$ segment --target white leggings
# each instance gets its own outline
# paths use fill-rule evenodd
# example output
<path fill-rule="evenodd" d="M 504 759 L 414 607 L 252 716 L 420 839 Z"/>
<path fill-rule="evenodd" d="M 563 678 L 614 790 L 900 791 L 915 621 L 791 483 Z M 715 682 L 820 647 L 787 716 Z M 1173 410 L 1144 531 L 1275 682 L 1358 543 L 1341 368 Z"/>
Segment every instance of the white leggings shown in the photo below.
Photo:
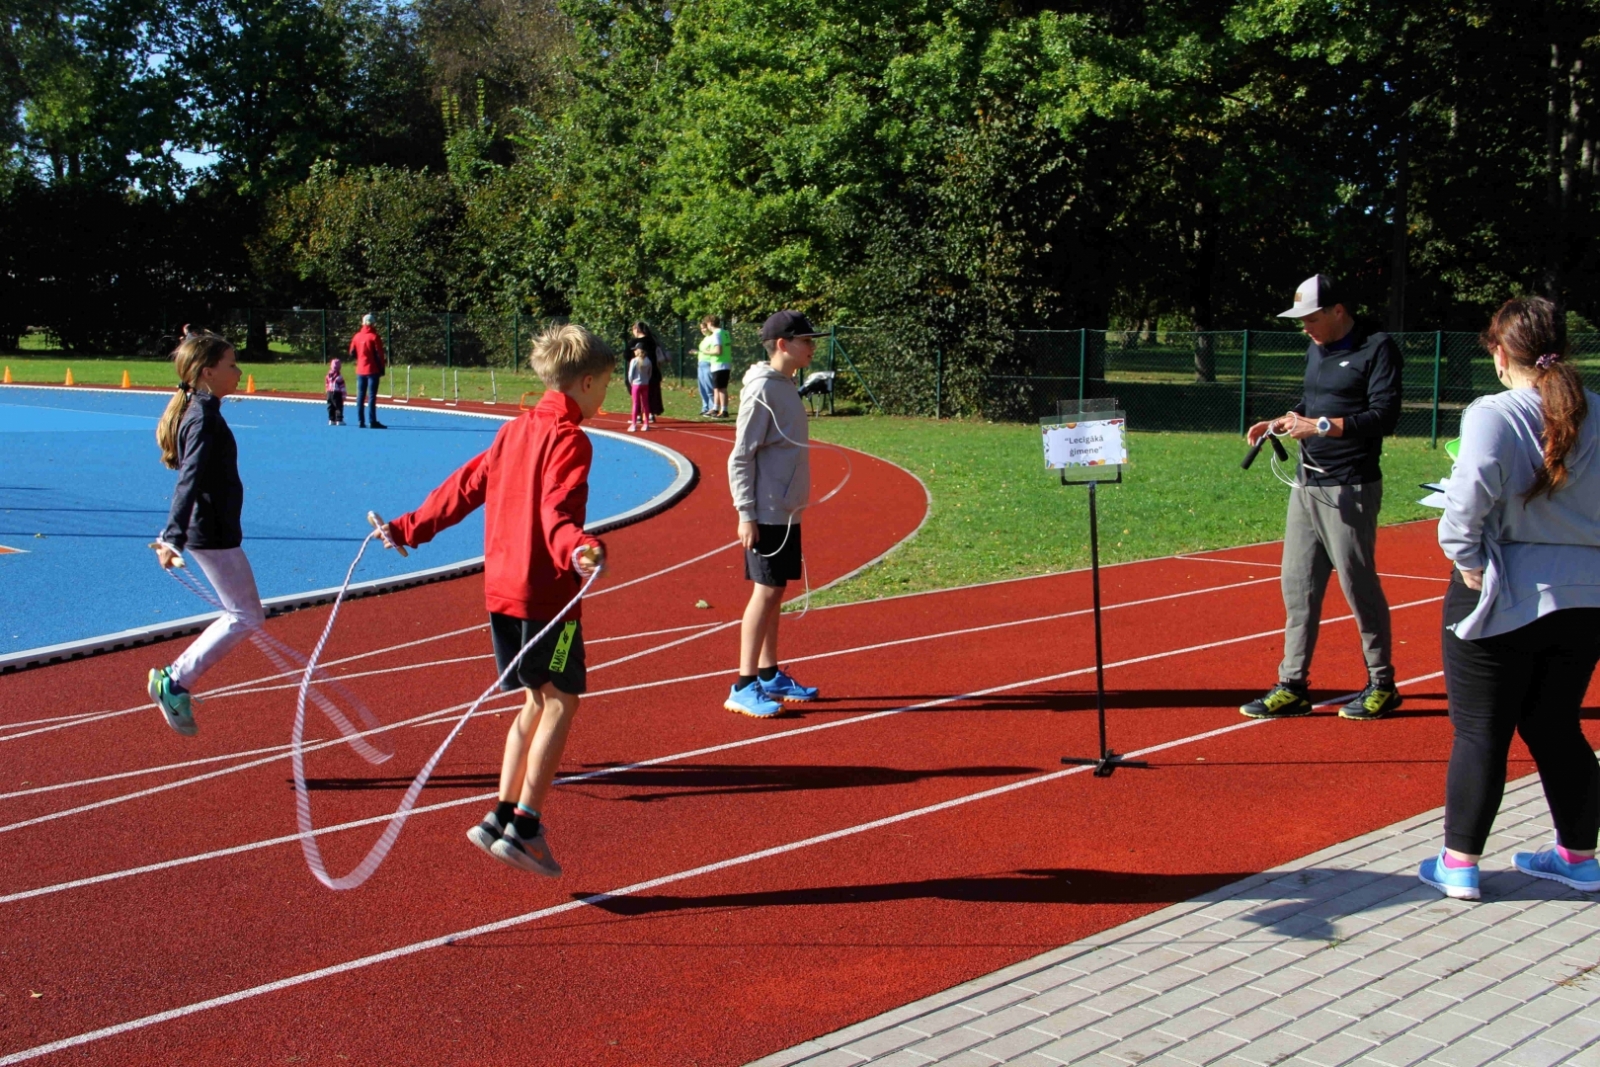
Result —
<path fill-rule="evenodd" d="M 225 609 L 173 663 L 169 671 L 170 677 L 184 688 L 192 688 L 204 673 L 265 620 L 265 613 L 248 559 L 241 548 L 207 550 L 190 548 L 187 554 L 202 570 Z"/>

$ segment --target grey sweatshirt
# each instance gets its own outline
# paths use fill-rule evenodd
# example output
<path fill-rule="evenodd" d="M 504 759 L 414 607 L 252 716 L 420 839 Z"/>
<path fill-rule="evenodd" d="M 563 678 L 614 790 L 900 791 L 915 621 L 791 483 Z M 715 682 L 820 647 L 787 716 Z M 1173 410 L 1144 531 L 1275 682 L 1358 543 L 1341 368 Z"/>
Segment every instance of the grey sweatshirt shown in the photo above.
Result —
<path fill-rule="evenodd" d="M 810 487 L 807 414 L 794 381 L 763 362 L 751 365 L 743 378 L 734 444 L 728 459 L 729 488 L 741 521 L 778 525 L 796 521 L 809 499 Z"/>
<path fill-rule="evenodd" d="M 1479 606 L 1452 629 L 1462 639 L 1480 639 L 1515 630 L 1559 609 L 1600 606 L 1600 396 L 1586 390 L 1589 410 L 1575 446 L 1565 459 L 1570 478 L 1562 490 L 1524 502 L 1524 496 L 1543 464 L 1542 445 L 1543 419 L 1538 391 L 1530 388 L 1510 390 L 1474 400 L 1462 417 L 1460 452 L 1446 485 L 1446 508 L 1437 533 L 1443 553 L 1463 569 L 1485 569 Z"/>

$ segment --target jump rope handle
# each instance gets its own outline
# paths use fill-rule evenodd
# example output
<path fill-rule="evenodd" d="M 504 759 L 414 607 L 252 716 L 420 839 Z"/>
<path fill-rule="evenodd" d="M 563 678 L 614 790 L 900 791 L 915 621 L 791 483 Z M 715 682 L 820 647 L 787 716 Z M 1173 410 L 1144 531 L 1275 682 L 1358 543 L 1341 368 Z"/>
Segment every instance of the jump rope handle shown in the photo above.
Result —
<path fill-rule="evenodd" d="M 1275 435 L 1267 432 L 1257 443 L 1248 450 L 1241 464 L 1241 469 L 1248 470 L 1258 456 L 1263 446 L 1269 441 L 1276 455 L 1280 462 L 1287 462 L 1289 457 L 1287 451 Z"/>
<path fill-rule="evenodd" d="M 369 522 L 378 533 L 386 548 L 392 549 L 398 552 L 401 557 L 407 557 L 408 553 L 405 547 L 395 542 L 392 538 L 383 519 L 374 511 L 369 511 L 367 518 Z"/>

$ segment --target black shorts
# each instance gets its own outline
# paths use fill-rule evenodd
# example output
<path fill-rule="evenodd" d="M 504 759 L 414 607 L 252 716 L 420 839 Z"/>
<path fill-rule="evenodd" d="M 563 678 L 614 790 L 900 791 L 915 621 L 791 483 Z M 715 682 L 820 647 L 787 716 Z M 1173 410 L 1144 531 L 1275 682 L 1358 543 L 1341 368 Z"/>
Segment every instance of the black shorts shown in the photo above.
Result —
<path fill-rule="evenodd" d="M 762 585 L 783 588 L 789 580 L 799 580 L 802 576 L 803 562 L 801 540 L 801 523 L 795 522 L 791 524 L 758 524 L 758 539 L 756 547 L 745 551 L 745 574 L 747 579 Z"/>
<path fill-rule="evenodd" d="M 536 690 L 548 682 L 563 693 L 578 695 L 586 692 L 586 670 L 581 623 L 575 620 L 566 620 L 558 624 L 524 655 L 517 667 L 501 686 L 502 691 L 510 692 L 525 688 Z M 502 673 L 528 640 L 545 627 L 547 622 L 521 619 L 507 614 L 490 613 L 490 626 L 498 672 Z"/>
<path fill-rule="evenodd" d="M 711 380 L 713 388 L 726 391 L 729 385 L 731 376 L 731 368 L 714 368 L 711 373 Z"/>

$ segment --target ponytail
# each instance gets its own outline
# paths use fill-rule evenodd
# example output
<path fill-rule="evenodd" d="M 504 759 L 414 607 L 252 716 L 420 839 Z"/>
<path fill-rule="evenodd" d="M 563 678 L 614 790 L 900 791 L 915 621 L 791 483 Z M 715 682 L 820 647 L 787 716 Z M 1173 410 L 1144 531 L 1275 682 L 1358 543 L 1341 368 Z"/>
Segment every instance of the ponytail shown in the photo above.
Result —
<path fill-rule="evenodd" d="M 1542 492 L 1549 495 L 1564 487 L 1569 478 L 1565 460 L 1577 443 L 1580 429 L 1588 414 L 1587 399 L 1582 378 L 1574 364 L 1564 357 L 1552 361 L 1539 372 L 1536 387 L 1540 393 L 1544 427 L 1543 444 L 1544 466 L 1537 472 L 1535 482 L 1524 498 L 1530 501 Z"/>
<path fill-rule="evenodd" d="M 1577 443 L 1580 430 L 1588 414 L 1587 398 L 1581 375 L 1568 357 L 1565 315 L 1550 301 L 1541 297 L 1508 299 L 1495 314 L 1481 338 L 1486 347 L 1500 347 L 1505 358 L 1534 376 L 1543 415 L 1543 465 L 1537 472 L 1533 486 L 1523 495 L 1525 504 L 1542 493 L 1548 496 L 1563 488 L 1570 477 L 1565 460 Z"/>
<path fill-rule="evenodd" d="M 173 353 L 174 367 L 179 378 L 179 385 L 164 411 L 156 430 L 156 439 L 161 451 L 164 466 L 176 470 L 181 462 L 178 452 L 180 423 L 190 404 L 193 391 L 198 388 L 201 371 L 217 364 L 232 346 L 225 338 L 210 332 L 189 332 L 186 326 L 185 336 Z"/>

